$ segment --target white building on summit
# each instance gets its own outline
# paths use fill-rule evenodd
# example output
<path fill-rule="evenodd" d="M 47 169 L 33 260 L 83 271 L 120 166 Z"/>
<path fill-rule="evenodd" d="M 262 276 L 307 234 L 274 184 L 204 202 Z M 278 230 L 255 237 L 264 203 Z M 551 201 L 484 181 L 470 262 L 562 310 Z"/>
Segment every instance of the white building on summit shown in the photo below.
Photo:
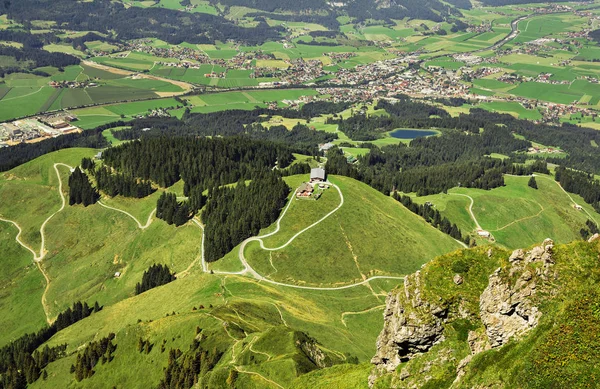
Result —
<path fill-rule="evenodd" d="M 326 173 L 324 169 L 322 168 L 312 168 L 311 171 L 310 177 L 310 181 L 311 183 L 318 182 L 324 182 L 326 179 Z"/>

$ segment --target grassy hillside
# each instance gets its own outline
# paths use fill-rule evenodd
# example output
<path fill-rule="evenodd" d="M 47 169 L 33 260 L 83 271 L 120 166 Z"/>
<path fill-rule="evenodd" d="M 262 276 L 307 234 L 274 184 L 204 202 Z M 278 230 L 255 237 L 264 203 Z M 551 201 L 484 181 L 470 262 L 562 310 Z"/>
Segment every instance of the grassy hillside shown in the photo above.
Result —
<path fill-rule="evenodd" d="M 88 149 L 73 149 L 50 153 L 11 170 L 0 174 L 0 198 L 11 201 L 0 201 L 0 217 L 17 222 L 23 230 L 22 241 L 37 251 L 41 242 L 39 230 L 44 220 L 60 208 L 61 202 L 58 192 L 58 180 L 53 167 L 54 163 L 61 162 L 73 166 L 77 166 L 83 157 L 90 157 L 94 155 L 94 150 Z"/>
<path fill-rule="evenodd" d="M 246 277 L 193 274 L 187 277 L 115 304 L 62 331 L 49 341 L 49 345 L 68 343 L 69 356 L 50 365 L 47 370 L 49 375 L 47 382 L 40 380 L 32 387 L 51 387 L 72 385 L 76 387 L 105 387 L 107 382 L 126 382 L 129 388 L 145 388 L 155 385 L 162 374 L 161 366 L 166 366 L 169 348 L 179 348 L 185 352 L 195 335 L 196 327 L 202 328 L 203 341 L 223 348 L 224 354 L 211 379 L 215 387 L 225 387 L 225 379 L 231 369 L 239 370 L 239 387 L 287 387 L 305 367 L 304 358 L 297 348 L 298 330 L 316 339 L 320 344 L 319 348 L 333 361 L 356 360 L 367 361 L 374 351 L 375 339 L 382 324 L 381 310 L 364 313 L 374 318 L 358 331 L 346 327 L 342 321 L 343 313 L 360 312 L 382 304 L 364 288 L 355 288 L 343 291 L 298 291 L 256 282 Z M 93 377 L 75 385 L 69 369 L 76 356 L 73 352 L 89 341 L 103 337 L 110 332 L 116 332 L 117 346 L 114 361 L 106 365 L 99 365 Z M 138 337 L 150 340 L 155 346 L 148 355 L 137 351 Z M 164 339 L 166 352 L 159 350 Z"/>
<path fill-rule="evenodd" d="M 149 371 L 158 364 L 166 364 L 169 347 L 187 349 L 199 325 L 226 352 L 213 379 L 223 383 L 220 377 L 237 368 L 241 387 L 263 387 L 281 382 L 286 386 L 307 370 L 306 353 L 298 350 L 297 340 L 305 334 L 316 339 L 328 361 L 368 361 L 374 350 L 375 340 L 381 326 L 383 297 L 400 280 L 373 280 L 370 284 L 340 291 L 297 290 L 260 283 L 248 277 L 201 273 L 200 258 L 201 230 L 192 223 L 176 228 L 154 218 L 141 229 L 137 222 L 144 225 L 155 201 L 154 195 L 146 199 L 103 198 L 102 202 L 119 210 L 110 209 L 97 204 L 88 207 L 68 205 L 49 220 L 44 230 L 46 254 L 39 267 L 50 280 L 47 286 L 44 277 L 32 261 L 33 255 L 14 240 L 18 230 L 10 223 L 0 223 L 0 245 L 10 256 L 10 261 L 1 261 L 6 286 L 0 296 L 1 321 L 5 329 L 0 340 L 4 344 L 28 331 L 35 331 L 77 300 L 92 302 L 97 301 L 106 308 L 89 319 L 58 333 L 49 344 L 68 343 L 69 356 L 50 365 L 48 381 L 35 384 L 41 387 L 64 387 L 72 384 L 73 377 L 69 370 L 82 346 L 111 332 L 117 333 L 119 353 L 110 367 L 104 370 L 98 368 L 94 377 L 81 383 L 85 387 L 104 387 L 107 382 L 131 382 L 141 368 Z M 76 166 L 82 157 L 93 155 L 94 150 L 68 149 L 45 156 L 3 174 L 2 191 L 17 191 L 25 182 L 35 194 L 28 197 L 28 207 L 8 215 L 39 241 L 32 240 L 33 250 L 40 251 L 40 224 L 61 207 L 55 162 Z M 134 297 L 133 292 L 144 271 L 153 263 L 164 263 L 181 276 L 171 284 Z M 284 220 L 282 234 L 291 235 L 305 223 L 311 223 L 322 216 L 308 213 Z M 302 205 L 320 206 L 322 213 L 339 203 L 332 190 L 318 202 L 307 202 Z M 162 374 L 162 369 L 155 369 L 139 382 L 139 387 L 155 386 Z M 156 347 L 148 355 L 136 351 L 139 336 L 152 340 Z M 68 192 L 68 167 L 57 165 L 65 196 Z M 28 209 L 44 210 L 48 202 L 51 197 L 52 210 L 38 216 L 31 214 Z M 306 177 L 288 177 L 292 186 Z M 163 339 L 167 340 L 165 353 L 160 351 Z M 180 193 L 180 184 L 171 189 Z"/>
<path fill-rule="evenodd" d="M 288 246 L 276 251 L 261 250 L 259 242 L 252 242 L 246 247 L 245 256 L 251 266 L 260 273 L 282 282 L 326 286 L 354 283 L 375 275 L 403 275 L 418 269 L 422 264 L 436 256 L 457 249 L 460 245 L 450 237 L 433 228 L 422 219 L 413 214 L 397 202 L 362 183 L 346 177 L 332 176 L 329 181 L 339 186 L 345 201 L 339 210 L 323 221 L 295 238 Z M 297 233 L 320 219 L 340 204 L 340 196 L 335 188 L 329 188 L 318 201 L 292 199 L 292 204 L 282 220 L 281 231 L 274 235 L 264 239 L 264 247 L 275 248 L 285 244 Z M 305 176 L 288 180 L 291 186 L 296 187 Z"/>
<path fill-rule="evenodd" d="M 579 196 L 565 193 L 551 176 L 539 175 L 535 178 L 539 189 L 531 189 L 527 184 L 529 177 L 504 176 L 506 186 L 487 191 L 478 189 L 454 188 L 449 193 L 413 198 L 420 204 L 432 202 L 440 212 L 458 225 L 464 233 L 472 232 L 477 228 L 468 211 L 471 202 L 468 197 L 455 195 L 460 194 L 470 196 L 473 200 L 473 214 L 483 229 L 490 231 L 499 245 L 512 249 L 529 246 L 548 237 L 560 243 L 566 243 L 580 238 L 579 231 L 591 215 L 596 220 L 600 220 L 600 214 L 596 213 L 593 208 L 584 202 Z M 574 208 L 574 201 L 586 210 L 580 211 Z"/>
<path fill-rule="evenodd" d="M 45 315 L 40 302 L 44 287 L 44 279 L 32 261 L 32 254 L 16 243 L 14 239 L 17 233 L 17 229 L 5 223 L 0 223 L 0 250 L 2 254 L 0 260 L 0 282 L 2 286 L 0 290 L 0 328 L 0 345 L 6 344 L 9 340 L 17 338 L 25 332 L 31 332 L 36 330 L 46 323 Z"/>

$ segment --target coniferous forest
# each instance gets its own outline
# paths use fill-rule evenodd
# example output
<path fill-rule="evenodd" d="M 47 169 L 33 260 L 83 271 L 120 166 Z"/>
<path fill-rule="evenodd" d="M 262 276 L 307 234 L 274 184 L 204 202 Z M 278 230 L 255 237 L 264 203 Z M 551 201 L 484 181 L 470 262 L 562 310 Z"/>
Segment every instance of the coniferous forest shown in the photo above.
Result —
<path fill-rule="evenodd" d="M 110 333 L 108 336 L 103 338 L 98 341 L 93 341 L 88 344 L 83 351 L 77 355 L 76 364 L 71 366 L 71 373 L 74 373 L 75 379 L 79 382 L 92 376 L 95 372 L 94 367 L 100 363 L 104 364 L 112 361 L 114 357 L 113 354 L 117 347 L 112 341 L 116 338 L 114 333 Z"/>
<path fill-rule="evenodd" d="M 437 209 L 433 209 L 429 204 L 420 205 L 414 203 L 410 197 L 405 195 L 400 195 L 395 191 L 392 195 L 393 198 L 403 204 L 403 205 L 414 213 L 424 218 L 429 223 L 436 228 L 454 238 L 454 239 L 462 241 L 467 244 L 471 244 L 469 236 L 464 236 L 456 224 L 450 222 L 446 217 L 442 217 L 440 213 Z"/>
<path fill-rule="evenodd" d="M 187 201 L 178 202 L 176 194 L 164 192 L 157 201 L 156 214 L 158 218 L 166 221 L 169 225 L 173 224 L 176 226 L 184 225 L 192 216 L 192 211 Z"/>
<path fill-rule="evenodd" d="M 92 185 L 86 173 L 82 172 L 80 168 L 76 167 L 69 177 L 68 185 L 69 185 L 69 205 L 82 204 L 86 206 L 96 203 L 99 198 L 99 193 Z"/>
<path fill-rule="evenodd" d="M 285 203 L 290 190 L 286 183 L 278 176 L 272 173 L 256 177 L 247 185 L 240 180 L 234 188 L 224 187 L 213 189 L 209 196 L 209 200 L 202 213 L 202 219 L 206 226 L 204 231 L 206 238 L 205 245 L 205 259 L 209 262 L 215 261 L 222 257 L 245 239 L 258 234 L 261 229 L 266 227 L 276 221 Z"/>
<path fill-rule="evenodd" d="M 94 175 L 98 189 L 112 197 L 119 195 L 126 197 L 141 198 L 145 197 L 151 194 L 156 190 L 151 187 L 151 182 L 138 179 L 124 174 L 111 172 L 107 167 L 103 166 L 95 170 Z"/>

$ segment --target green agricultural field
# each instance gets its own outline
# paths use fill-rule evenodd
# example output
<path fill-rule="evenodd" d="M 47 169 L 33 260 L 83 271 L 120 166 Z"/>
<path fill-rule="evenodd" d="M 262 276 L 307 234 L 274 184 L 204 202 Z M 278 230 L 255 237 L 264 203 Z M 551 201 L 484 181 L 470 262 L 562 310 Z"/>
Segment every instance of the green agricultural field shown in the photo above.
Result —
<path fill-rule="evenodd" d="M 436 67 L 440 67 L 446 69 L 453 70 L 457 70 L 461 68 L 461 67 L 465 65 L 463 62 L 446 59 L 435 59 L 437 60 L 428 61 L 424 63 L 424 66 L 427 67 L 431 66 Z"/>
<path fill-rule="evenodd" d="M 473 213 L 482 228 L 491 232 L 497 244 L 511 249 L 530 246 L 549 237 L 560 243 L 569 242 L 580 238 L 579 231 L 591 216 L 596 222 L 600 221 L 600 216 L 578 196 L 565 193 L 550 176 L 540 176 L 536 178 L 539 190 L 527 187 L 528 177 L 520 177 L 504 176 L 506 186 L 487 191 L 475 189 L 459 188 L 452 189 L 449 193 L 414 198 L 419 204 L 430 200 L 440 212 L 458 225 L 464 233 L 472 232 L 476 227 L 467 210 L 471 199 L 456 194 L 468 195 L 473 198 Z M 576 210 L 570 197 L 585 209 L 585 211 Z"/>
<path fill-rule="evenodd" d="M 29 116 L 38 113 L 44 104 L 55 92 L 54 88 L 48 87 L 13 87 L 0 101 L 0 121 L 3 121 L 18 117 Z"/>
<path fill-rule="evenodd" d="M 487 89 L 495 91 L 501 91 L 506 92 L 511 90 L 515 85 L 503 82 L 493 79 L 477 79 L 473 81 L 473 85 L 481 89 Z"/>
<path fill-rule="evenodd" d="M 144 79 L 125 78 L 124 78 L 108 82 L 108 85 L 120 86 L 151 91 L 154 92 L 181 92 L 184 90 L 178 86 L 166 81 L 143 78 Z"/>
<path fill-rule="evenodd" d="M 304 285 L 324 286 L 339 285 L 355 282 L 376 275 L 403 275 L 418 269 L 427 259 L 461 247 L 453 239 L 435 229 L 392 199 L 381 194 L 364 184 L 348 178 L 335 176 L 328 178 L 340 187 L 344 197 L 344 204 L 336 213 L 300 235 L 284 248 L 273 251 L 262 250 L 257 241 L 249 243 L 245 251 L 245 257 L 255 270 L 278 281 Z M 280 232 L 264 240 L 264 245 L 271 248 L 283 245 L 297 232 L 312 224 L 334 209 L 341 201 L 336 189 L 330 187 L 318 201 L 292 199 L 292 205 L 282 220 Z M 290 185 L 296 188 L 305 177 L 297 176 L 289 178 Z M 435 241 L 435 244 L 422 244 L 423 241 Z"/>
<path fill-rule="evenodd" d="M 537 99 L 564 104 L 570 104 L 580 100 L 582 96 L 587 93 L 580 89 L 572 88 L 571 85 L 538 83 L 534 82 L 526 82 L 519 85 L 515 88 L 511 90 L 511 93 L 515 95 L 535 99 Z"/>
<path fill-rule="evenodd" d="M 71 45 L 61 44 L 51 44 L 43 46 L 43 49 L 50 52 L 58 52 L 62 53 L 69 54 L 79 57 L 84 57 L 85 55 L 84 53 L 78 50 L 74 49 Z"/>
<path fill-rule="evenodd" d="M 109 66 L 120 68 L 133 71 L 140 71 L 147 70 L 151 69 L 154 65 L 154 61 L 151 59 L 147 59 L 125 58 L 101 57 L 98 57 L 91 59 L 95 62 Z"/>
<path fill-rule="evenodd" d="M 141 89 L 127 87 L 113 86 L 102 86 L 104 87 L 92 88 L 88 88 L 87 92 L 92 100 L 97 104 L 115 102 L 115 101 L 132 100 L 150 99 L 158 97 L 158 95 L 152 91 Z"/>
<path fill-rule="evenodd" d="M 541 114 L 538 110 L 532 109 L 527 109 L 519 103 L 515 102 L 490 102 L 488 103 L 482 103 L 476 106 L 479 108 L 482 108 L 493 112 L 508 113 L 519 118 L 523 119 L 538 120 L 542 118 Z"/>
<path fill-rule="evenodd" d="M 186 100 L 193 106 L 191 112 L 206 113 L 230 109 L 243 109 L 250 110 L 257 106 L 265 107 L 265 102 L 276 101 L 280 102 L 287 99 L 291 100 L 295 100 L 303 96 L 308 96 L 317 95 L 317 91 L 313 89 L 289 89 L 285 90 L 260 90 L 240 92 L 226 92 L 206 94 L 186 97 Z M 286 104 L 280 103 L 281 107 Z"/>

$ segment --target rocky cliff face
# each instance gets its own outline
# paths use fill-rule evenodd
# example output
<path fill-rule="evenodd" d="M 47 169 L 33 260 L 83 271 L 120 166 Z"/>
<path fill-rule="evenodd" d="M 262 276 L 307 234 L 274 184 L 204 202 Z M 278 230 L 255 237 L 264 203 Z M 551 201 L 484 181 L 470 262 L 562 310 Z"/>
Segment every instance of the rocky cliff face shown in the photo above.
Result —
<path fill-rule="evenodd" d="M 369 379 L 370 386 L 382 375 L 395 372 L 400 364 L 428 351 L 433 346 L 444 341 L 446 325 L 459 318 L 477 323 L 477 329 L 468 331 L 468 345 L 471 353 L 458 362 L 456 383 L 463 376 L 465 368 L 476 354 L 491 348 L 503 346 L 512 338 L 521 336 L 537 326 L 542 314 L 538 308 L 537 295 L 540 289 L 545 289 L 556 276 L 553 268 L 554 262 L 552 254 L 553 242 L 547 239 L 543 244 L 529 251 L 515 250 L 508 259 L 501 262 L 505 265 L 498 268 L 490 275 L 487 287 L 478 290 L 479 302 L 479 312 L 471 312 L 462 308 L 467 305 L 461 298 L 467 299 L 466 294 L 452 294 L 452 301 L 445 301 L 440 297 L 437 302 L 425 301 L 422 296 L 423 289 L 428 287 L 419 272 L 407 277 L 403 287 L 391 292 L 387 297 L 384 315 L 384 327 L 377 341 L 377 352 L 371 361 L 375 366 Z M 462 288 L 469 287 L 467 278 L 457 274 L 444 283 L 452 288 Z M 395 377 L 396 384 L 408 376 L 405 369 Z M 491 257 L 490 251 L 486 257 Z"/>
<path fill-rule="evenodd" d="M 480 314 L 481 320 L 485 327 L 489 342 L 492 347 L 499 347 L 515 336 L 519 336 L 537 326 L 541 313 L 534 304 L 534 297 L 537 291 L 539 282 L 547 281 L 549 277 L 553 276 L 552 267 L 554 263 L 552 256 L 553 241 L 547 239 L 542 246 L 536 247 L 526 254 L 523 250 L 515 250 L 509 258 L 510 264 L 508 268 L 498 268 L 489 278 L 489 284 L 480 296 Z"/>
<path fill-rule="evenodd" d="M 421 274 L 418 270 L 416 273 L 405 278 L 403 288 L 387 295 L 386 302 L 386 308 L 384 312 L 384 327 L 377 341 L 377 354 L 373 357 L 371 362 L 376 366 L 369 379 L 370 386 L 377 377 L 388 372 L 393 372 L 400 363 L 408 360 L 414 355 L 428 351 L 432 346 L 443 339 L 443 323 L 447 312 L 445 308 L 439 305 L 423 301 L 421 297 Z"/>

